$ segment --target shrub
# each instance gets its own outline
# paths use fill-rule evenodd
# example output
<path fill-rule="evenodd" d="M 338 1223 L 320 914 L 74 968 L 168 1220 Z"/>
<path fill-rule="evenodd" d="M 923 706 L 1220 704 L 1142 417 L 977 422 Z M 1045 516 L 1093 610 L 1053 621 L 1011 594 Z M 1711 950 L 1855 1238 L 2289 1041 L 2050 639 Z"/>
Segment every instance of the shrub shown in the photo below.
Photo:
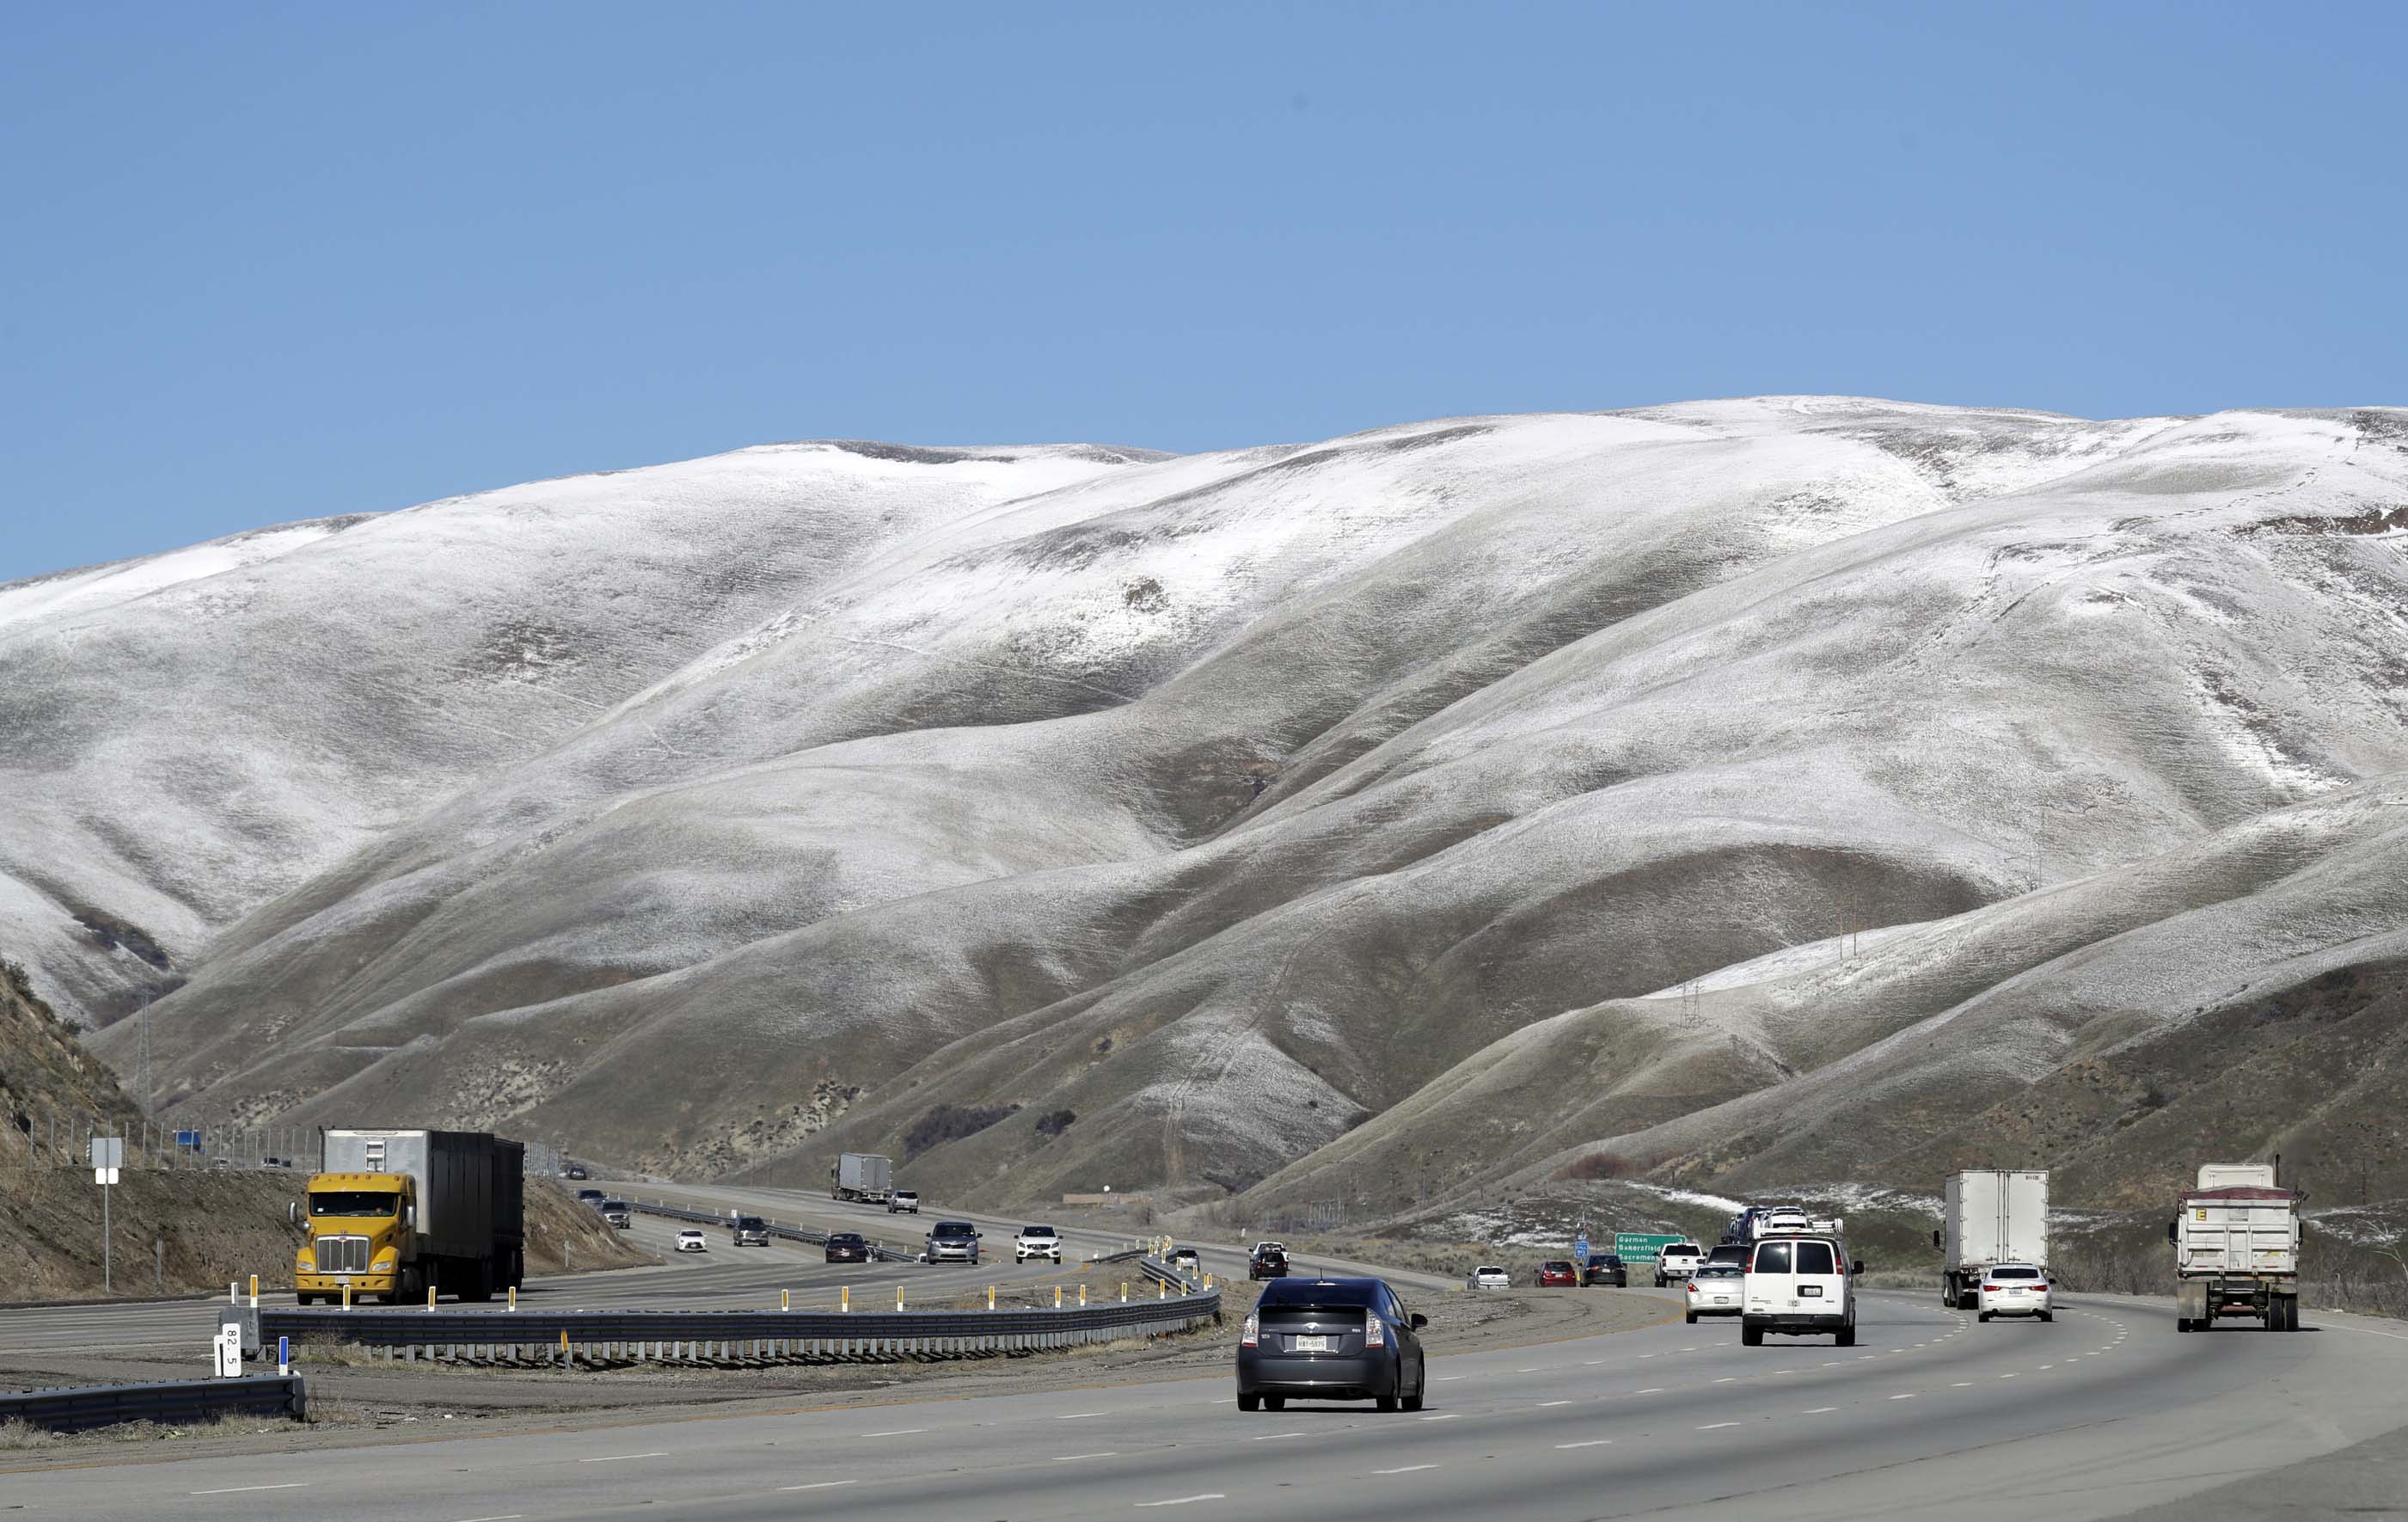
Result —
<path fill-rule="evenodd" d="M 902 1139 L 906 1160 L 944 1143 L 968 1137 L 997 1124 L 1021 1109 L 1017 1104 L 996 1106 L 959 1106 L 942 1102 L 921 1116 L 907 1128 Z"/>
<path fill-rule="evenodd" d="M 1035 1124 L 1035 1131 L 1039 1137 L 1052 1138 L 1062 1134 L 1077 1118 L 1074 1112 L 1066 1107 L 1049 1113 L 1039 1117 Z"/>

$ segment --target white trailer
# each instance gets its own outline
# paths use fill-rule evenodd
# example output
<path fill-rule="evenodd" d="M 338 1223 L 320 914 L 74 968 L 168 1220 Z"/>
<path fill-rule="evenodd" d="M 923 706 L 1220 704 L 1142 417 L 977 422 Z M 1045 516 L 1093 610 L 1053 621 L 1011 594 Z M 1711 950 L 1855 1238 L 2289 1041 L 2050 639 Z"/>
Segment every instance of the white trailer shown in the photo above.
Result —
<path fill-rule="evenodd" d="M 873 1203 L 885 1203 L 893 1194 L 892 1162 L 882 1155 L 843 1153 L 831 1170 L 831 1199 Z"/>
<path fill-rule="evenodd" d="M 2049 1260 L 2049 1174 L 2046 1170 L 1970 1170 L 1948 1176 L 1943 1188 L 1942 1228 L 1934 1233 L 1934 1242 L 1943 1252 L 1942 1303 L 1956 1309 L 1976 1309 L 1983 1274 L 2000 1262 L 2028 1263 L 2045 1270 Z"/>
<path fill-rule="evenodd" d="M 2268 1165 L 2209 1165 L 2200 1169 L 2196 1186 L 2183 1197 L 2167 1235 L 2175 1251 L 2177 1328 L 2180 1332 L 2206 1331 L 2218 1317 L 2256 1317 L 2267 1330 L 2298 1330 L 2299 1195 L 2278 1187 L 2276 1169 Z"/>

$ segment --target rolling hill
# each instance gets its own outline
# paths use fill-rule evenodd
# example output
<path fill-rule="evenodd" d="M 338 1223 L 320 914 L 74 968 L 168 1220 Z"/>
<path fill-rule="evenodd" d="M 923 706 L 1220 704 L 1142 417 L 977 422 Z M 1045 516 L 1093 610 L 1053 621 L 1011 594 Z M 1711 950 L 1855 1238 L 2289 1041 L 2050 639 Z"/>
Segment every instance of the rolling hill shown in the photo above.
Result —
<path fill-rule="evenodd" d="M 2293 1147 L 2402 1186 L 2390 1037 L 2408 908 L 2399 803 L 2408 790 L 2408 411 L 2253 411 L 2114 422 L 1852 399 L 1771 397 L 1621 411 L 1445 420 L 1304 445 L 1178 457 L 1084 446 L 949 451 L 802 443 L 285 528 L 0 590 L 0 933 L 121 1066 L 132 1050 L 115 1018 L 146 991 L 177 1111 L 228 1118 L 492 1125 L 645 1170 L 810 1184 L 839 1146 L 896 1152 L 923 1189 L 998 1204 L 1108 1184 L 1254 1206 L 1339 1197 L 1377 1203 L 1592 1174 L 1753 1186 L 1809 1174 L 1922 1183 L 1951 1160 L 2012 1154 L 2057 1161 L 2103 1199 L 2146 1187 L 2197 1143 Z"/>

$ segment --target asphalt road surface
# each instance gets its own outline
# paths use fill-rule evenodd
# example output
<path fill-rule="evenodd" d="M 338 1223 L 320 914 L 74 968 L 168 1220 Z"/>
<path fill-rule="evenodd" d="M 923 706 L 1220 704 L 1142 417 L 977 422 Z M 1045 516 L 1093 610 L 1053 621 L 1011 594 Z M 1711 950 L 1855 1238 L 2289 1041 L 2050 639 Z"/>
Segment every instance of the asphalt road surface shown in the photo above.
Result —
<path fill-rule="evenodd" d="M 2300 1334 L 2270 1334 L 2238 1323 L 2208 1335 L 2178 1336 L 2164 1302 L 2069 1297 L 2054 1324 L 1978 1323 L 1925 1295 L 1872 1294 L 1860 1301 L 1860 1345 L 1841 1351 L 1821 1337 L 1742 1348 L 1734 1323 L 1668 1326 L 1530 1347 L 1431 1358 L 1432 1400 L 1425 1413 L 1381 1415 L 1360 1406 L 1292 1406 L 1283 1413 L 1239 1414 L 1225 1377 L 1046 1393 L 714 1417 L 392 1446 L 16 1472 L 0 1481 L 0 1501 L 33 1515 L 519 1521 L 579 1517 L 786 1518 L 872 1513 L 890 1518 L 1215 1517 L 1553 1518 L 1683 1515 L 1796 1519 L 2108 1517 L 2194 1498 L 2184 1517 L 2245 1516 L 2340 1515 L 2384 1481 L 2408 1422 L 2408 1333 L 2366 1318 L 2310 1313 Z"/>

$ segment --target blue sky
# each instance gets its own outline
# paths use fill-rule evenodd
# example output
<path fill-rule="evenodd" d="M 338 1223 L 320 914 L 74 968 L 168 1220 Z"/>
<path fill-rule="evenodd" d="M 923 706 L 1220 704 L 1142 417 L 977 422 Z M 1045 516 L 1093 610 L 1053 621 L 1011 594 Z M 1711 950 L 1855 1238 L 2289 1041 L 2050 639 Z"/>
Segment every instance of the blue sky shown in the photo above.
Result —
<path fill-rule="evenodd" d="M 2119 416 L 2243 406 L 2408 403 L 2408 223 L 2400 173 L 2408 7 L 1723 5 L 1704 6 L 482 6 L 476 7 L 15 6 L 0 32 L 0 581 L 301 517 L 391 508 L 523 480 L 823 435 L 942 443 L 1090 439 L 1184 451 L 1310 438 L 1423 417 L 1774 392 L 1841 392 Z"/>

